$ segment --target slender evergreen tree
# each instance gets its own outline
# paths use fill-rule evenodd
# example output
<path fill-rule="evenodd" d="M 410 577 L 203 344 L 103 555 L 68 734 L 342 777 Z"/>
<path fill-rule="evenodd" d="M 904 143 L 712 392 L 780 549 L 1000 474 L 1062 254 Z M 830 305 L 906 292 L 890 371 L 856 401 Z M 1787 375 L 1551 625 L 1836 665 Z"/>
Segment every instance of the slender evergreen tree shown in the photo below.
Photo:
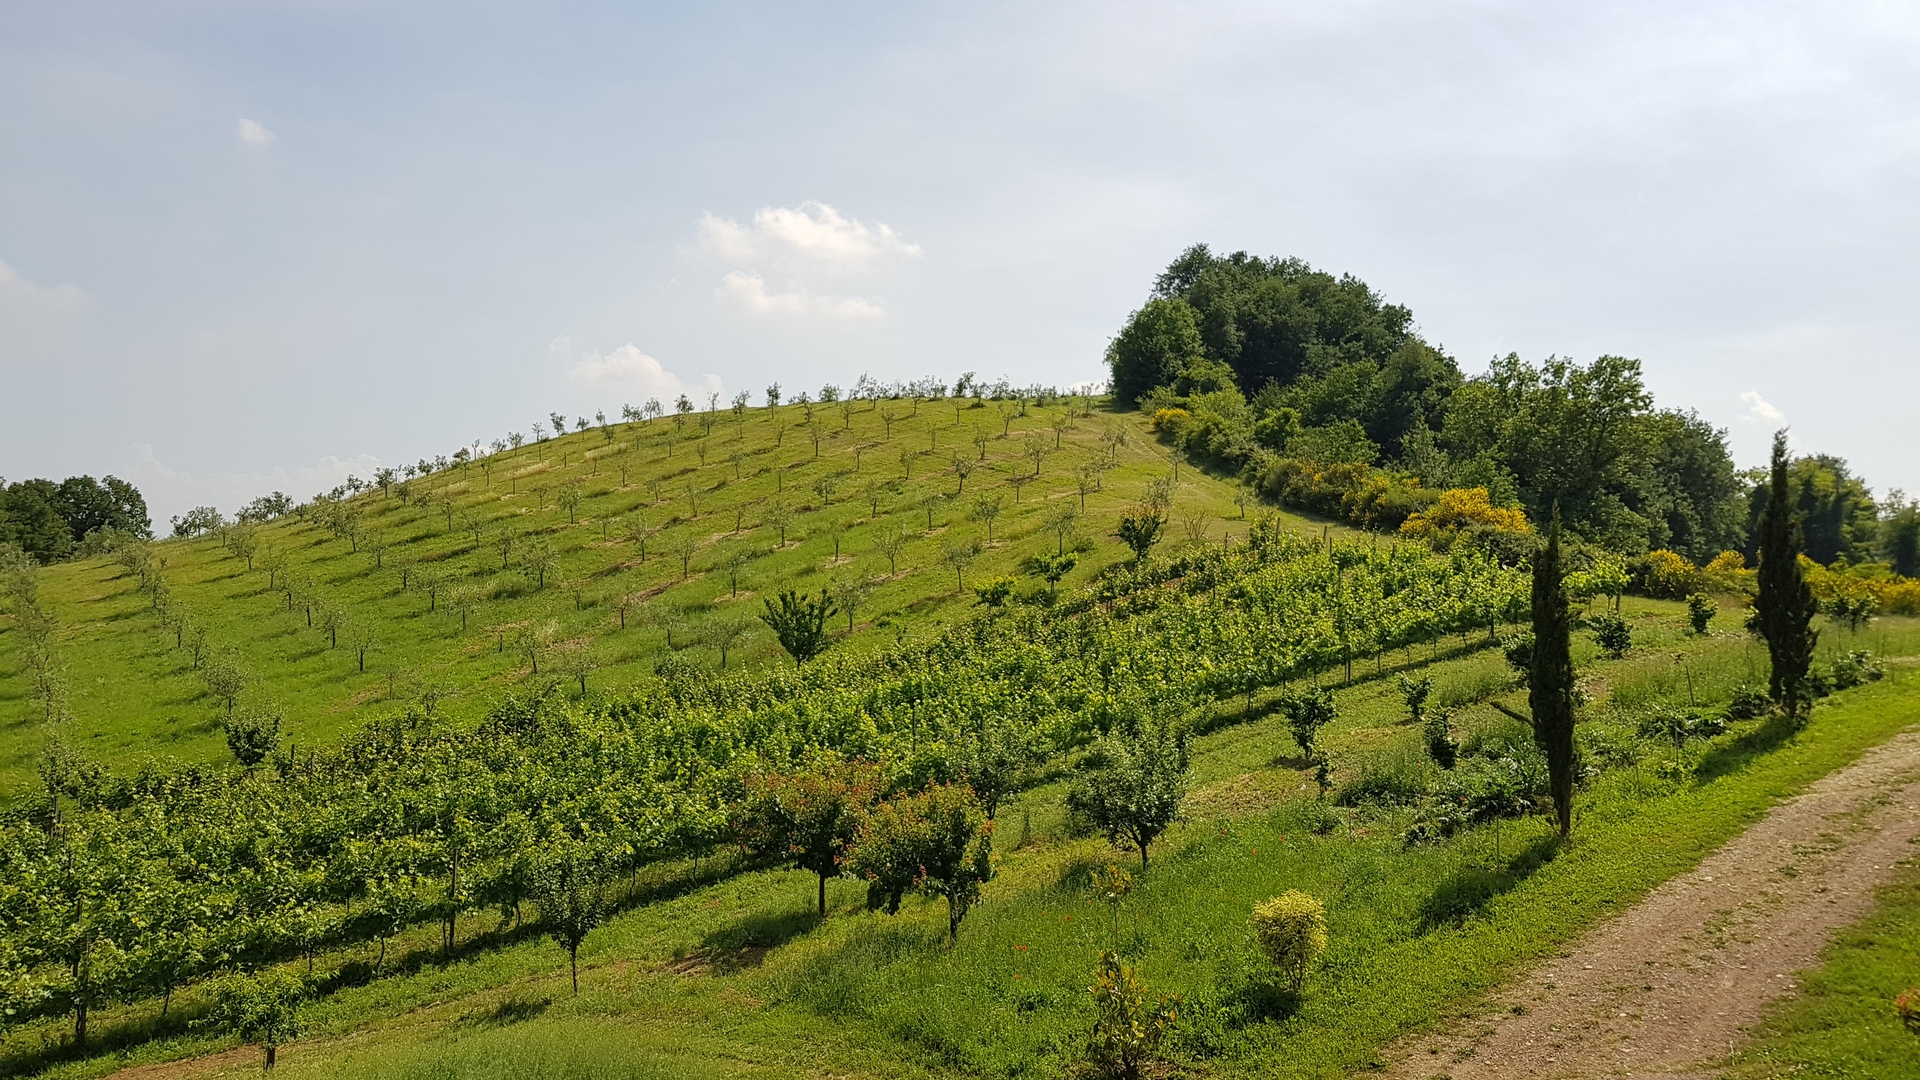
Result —
<path fill-rule="evenodd" d="M 1758 627 L 1767 644 L 1771 663 L 1770 695 L 1791 716 L 1798 716 L 1803 706 L 1801 690 L 1811 662 L 1818 634 L 1810 625 L 1818 607 L 1798 561 L 1803 547 L 1802 529 L 1790 497 L 1786 433 L 1783 429 L 1774 436 L 1768 501 L 1759 521 Z"/>

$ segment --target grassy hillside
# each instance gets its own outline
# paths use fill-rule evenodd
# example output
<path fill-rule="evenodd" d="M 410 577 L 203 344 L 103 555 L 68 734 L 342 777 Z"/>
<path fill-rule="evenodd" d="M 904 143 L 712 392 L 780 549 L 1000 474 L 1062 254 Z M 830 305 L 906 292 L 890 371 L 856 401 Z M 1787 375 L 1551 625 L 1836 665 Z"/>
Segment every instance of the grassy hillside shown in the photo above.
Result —
<path fill-rule="evenodd" d="M 1678 604 L 1628 601 L 1636 647 L 1619 661 L 1602 657 L 1584 634 L 1576 644 L 1584 682 L 1597 697 L 1582 739 L 1601 770 L 1580 794 L 1575 843 L 1560 848 L 1541 817 L 1472 828 L 1445 844 L 1408 847 L 1399 840 L 1411 810 L 1378 798 L 1335 809 L 1316 799 L 1270 694 L 1259 695 L 1248 718 L 1194 739 L 1190 815 L 1115 913 L 1091 901 L 1088 870 L 1120 857 L 1101 841 L 1072 836 L 1060 810 L 1062 783 L 1032 788 L 1003 810 L 999 874 L 952 947 L 938 901 L 913 900 L 897 919 L 864 910 L 861 882 L 835 881 L 827 919 L 814 916 L 810 874 L 703 863 L 663 866 L 643 880 L 627 910 L 588 939 L 579 995 L 569 992 L 566 956 L 534 928 L 476 926 L 453 961 L 442 961 L 433 929 L 421 925 L 395 944 L 382 977 L 371 978 L 369 948 L 337 950 L 316 965 L 325 993 L 309 1007 L 307 1037 L 283 1051 L 281 1068 L 294 1076 L 538 1078 L 637 1076 L 1058 1076 L 1077 1057 L 1092 1010 L 1086 987 L 1097 950 L 1118 947 L 1154 989 L 1183 995 L 1182 1021 L 1167 1054 L 1185 1068 L 1231 1075 L 1333 1077 L 1369 1067 L 1386 1041 L 1457 1009 L 1698 858 L 1784 797 L 1911 723 L 1920 683 L 1899 663 L 1889 679 L 1823 703 L 1806 730 L 1759 720 L 1681 752 L 1635 734 L 1635 719 L 1659 704 L 1719 702 L 1746 679 L 1751 645 L 1725 615 L 1708 638 L 1685 634 Z M 229 1046 L 189 1026 L 206 1002 L 197 989 L 177 996 L 167 1023 L 148 1000 L 102 1015 L 100 1041 L 91 1055 L 71 1056 L 58 1045 L 59 1019 L 17 1029 L 0 1049 L 0 1060 L 18 1071 L 77 1077 Z M 1367 777 L 1432 773 L 1395 687 L 1396 670 L 1363 670 L 1336 694 L 1341 718 L 1323 734 L 1345 788 L 1364 790 Z M 1252 902 L 1291 887 L 1327 898 L 1333 946 L 1297 998 L 1262 968 L 1245 921 Z M 1465 746 L 1521 737 L 1486 702 L 1521 700 L 1498 653 L 1475 640 L 1401 660 L 1435 676 L 1435 701 L 1451 708 Z M 1894 657 L 1920 653 L 1920 622 L 1890 618 L 1857 635 L 1830 628 L 1823 654 L 1863 646 Z M 257 1072 L 257 1049 L 206 1062 L 224 1075 Z"/>
<path fill-rule="evenodd" d="M 785 662 L 776 640 L 755 617 L 778 590 L 857 589 L 856 609 L 835 619 L 836 650 L 859 650 L 930 632 L 976 602 L 966 585 L 1018 574 L 1032 554 L 1081 549 L 1067 588 L 1129 554 L 1111 535 L 1118 514 L 1173 468 L 1136 413 L 1107 413 L 1078 398 L 1036 403 L 951 398 L 765 408 L 607 426 L 535 443 L 346 500 L 326 514 L 291 515 L 258 528 L 252 565 L 217 536 L 155 544 L 155 561 L 187 626 L 167 628 L 134 574 L 110 557 L 54 565 L 41 573 L 40 600 L 58 622 L 57 648 L 71 687 L 69 740 L 93 758 L 120 765 L 151 755 L 210 763 L 227 758 L 219 722 L 227 706 L 209 692 L 190 644 L 203 633 L 208 657 L 227 656 L 249 676 L 238 707 L 283 709 L 291 742 L 328 741 L 366 719 L 424 697 L 456 721 L 477 716 L 490 696 L 539 674 L 597 691 L 644 679 L 668 651 L 693 665 L 719 667 L 724 637 L 728 666 Z M 0 793 L 30 782 L 43 739 L 17 642 L 0 616 Z M 1236 487 L 1181 468 L 1165 543 L 1216 542 L 1245 530 Z M 1021 578 L 1023 592 L 1044 590 L 1037 578 Z"/>

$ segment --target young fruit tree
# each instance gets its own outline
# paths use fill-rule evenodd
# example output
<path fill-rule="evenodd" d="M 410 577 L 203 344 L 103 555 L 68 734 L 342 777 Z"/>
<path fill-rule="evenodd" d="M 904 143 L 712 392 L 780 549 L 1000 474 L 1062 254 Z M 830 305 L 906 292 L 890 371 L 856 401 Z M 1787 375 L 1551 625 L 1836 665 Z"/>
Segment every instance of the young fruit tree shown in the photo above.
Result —
<path fill-rule="evenodd" d="M 941 784 L 919 793 L 898 796 L 863 815 L 847 860 L 848 869 L 870 881 L 870 896 L 877 900 L 884 897 L 888 914 L 897 913 L 901 896 L 910 889 L 948 900 L 949 943 L 957 939 L 957 929 L 970 907 L 978 900 L 981 887 L 991 876 L 991 824 L 971 789 L 961 785 Z"/>
<path fill-rule="evenodd" d="M 826 916 L 826 883 L 840 874 L 864 813 L 877 801 L 882 784 L 878 767 L 825 753 L 808 769 L 759 773 L 748 777 L 745 796 L 737 806 L 731 828 L 737 841 L 750 855 L 787 861 L 818 876 L 817 906 L 820 917 Z"/>
<path fill-rule="evenodd" d="M 578 994 L 578 951 L 588 934 L 605 920 L 611 909 L 605 890 L 600 864 L 582 843 L 562 840 L 536 867 L 533 880 L 533 898 L 538 906 L 542 926 L 551 939 L 568 952 L 572 990 Z"/>
<path fill-rule="evenodd" d="M 785 590 L 779 594 L 777 605 L 774 599 L 763 599 L 766 610 L 760 617 L 774 632 L 782 647 L 801 665 L 825 650 L 827 643 L 826 622 L 837 610 L 829 593 L 824 589 L 816 600 L 809 594 Z"/>
<path fill-rule="evenodd" d="M 1081 775 L 1067 793 L 1068 812 L 1118 844 L 1139 850 L 1143 871 L 1147 870 L 1149 845 L 1181 816 L 1188 776 L 1188 755 L 1184 740 L 1167 723 L 1142 719 L 1118 726 L 1098 742 L 1093 756 L 1096 764 Z"/>
<path fill-rule="evenodd" d="M 207 1026 L 228 1032 L 244 1043 L 259 1043 L 264 1051 L 264 1069 L 271 1071 L 275 1066 L 278 1047 L 297 1035 L 301 1028 L 299 1008 L 307 993 L 305 980 L 286 971 L 276 969 L 255 974 L 234 976 L 217 985 L 214 1005 L 203 1021 Z"/>
<path fill-rule="evenodd" d="M 1281 972 L 1294 992 L 1298 992 L 1313 962 L 1326 949 L 1328 938 L 1324 904 L 1316 898 L 1298 890 L 1290 890 L 1258 905 L 1253 910 L 1251 920 L 1261 951 Z"/>

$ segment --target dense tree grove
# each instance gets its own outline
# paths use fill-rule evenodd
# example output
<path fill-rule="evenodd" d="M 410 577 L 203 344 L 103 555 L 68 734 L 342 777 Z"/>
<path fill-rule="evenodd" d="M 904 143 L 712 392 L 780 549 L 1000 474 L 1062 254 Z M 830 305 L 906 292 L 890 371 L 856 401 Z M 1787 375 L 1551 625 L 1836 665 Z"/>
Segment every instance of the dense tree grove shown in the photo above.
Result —
<path fill-rule="evenodd" d="M 0 544 L 12 544 L 43 563 L 65 558 L 86 543 L 90 534 L 98 537 L 113 532 L 140 537 L 151 537 L 151 526 L 144 497 L 133 485 L 110 475 L 99 481 L 82 474 L 57 483 L 41 478 L 7 484 L 0 481 Z"/>
<path fill-rule="evenodd" d="M 1555 357 L 1536 365 L 1508 355 L 1473 379 L 1415 332 L 1408 309 L 1387 303 L 1356 277 L 1336 278 L 1298 261 L 1214 254 L 1201 244 L 1182 254 L 1155 283 L 1150 299 L 1117 335 L 1107 353 L 1115 394 L 1153 412 L 1160 430 L 1186 452 L 1243 476 L 1273 498 L 1366 525 L 1394 527 L 1451 488 L 1486 488 L 1500 505 L 1518 505 L 1538 522 L 1557 503 L 1570 530 L 1589 540 L 1631 552 L 1667 548 L 1699 561 L 1741 543 L 1747 532 L 1746 483 L 1734 470 L 1722 433 L 1696 415 L 1655 408 L 1636 360 L 1604 356 L 1585 366 Z"/>

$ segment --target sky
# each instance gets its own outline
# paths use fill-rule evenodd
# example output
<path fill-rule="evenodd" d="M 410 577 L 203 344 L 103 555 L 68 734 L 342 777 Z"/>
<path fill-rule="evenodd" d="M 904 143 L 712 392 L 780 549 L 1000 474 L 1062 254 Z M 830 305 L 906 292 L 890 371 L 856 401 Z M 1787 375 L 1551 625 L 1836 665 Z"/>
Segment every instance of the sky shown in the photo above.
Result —
<path fill-rule="evenodd" d="M 1773 429 L 1790 424 L 1796 448 L 1845 456 L 1876 490 L 1920 490 L 1920 356 L 1920 3 L 1437 3 L 522 4 L 365 2 L 0 2 L 0 477 L 118 474 L 145 490 L 157 525 L 198 503 L 230 509 L 273 488 L 303 499 L 344 479 L 571 415 L 677 395 L 802 388 L 961 374 L 1061 385 L 1103 378 L 1102 350 L 1163 266 L 1190 244 L 1292 257 L 1359 278 L 1413 311 L 1422 333 L 1474 374 L 1497 355 L 1640 358 L 1657 399 L 1722 425 L 1741 465 L 1760 464 Z"/>

